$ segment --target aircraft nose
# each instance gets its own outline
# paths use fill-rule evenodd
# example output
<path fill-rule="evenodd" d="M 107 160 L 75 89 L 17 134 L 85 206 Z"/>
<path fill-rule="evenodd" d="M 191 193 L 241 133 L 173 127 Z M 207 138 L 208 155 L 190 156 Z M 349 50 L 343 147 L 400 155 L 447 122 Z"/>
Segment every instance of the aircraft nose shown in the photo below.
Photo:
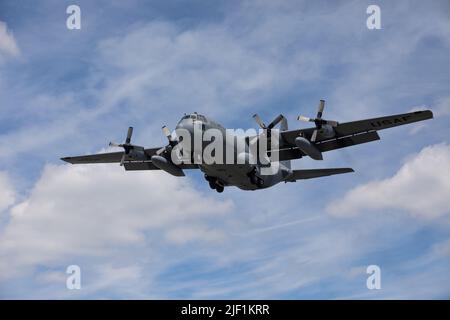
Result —
<path fill-rule="evenodd" d="M 191 119 L 183 119 L 177 124 L 176 129 L 181 129 L 186 130 L 190 133 L 193 134 L 193 127 L 194 129 L 193 120 Z"/>

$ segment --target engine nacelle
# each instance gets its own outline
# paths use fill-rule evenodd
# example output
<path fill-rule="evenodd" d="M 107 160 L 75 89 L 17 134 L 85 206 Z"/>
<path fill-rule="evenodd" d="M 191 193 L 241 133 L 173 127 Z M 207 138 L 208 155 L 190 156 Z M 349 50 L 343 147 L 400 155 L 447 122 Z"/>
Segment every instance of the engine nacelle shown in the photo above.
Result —
<path fill-rule="evenodd" d="M 323 160 L 322 154 L 310 141 L 303 137 L 298 137 L 294 140 L 296 145 L 301 151 L 315 160 Z"/>
<path fill-rule="evenodd" d="M 132 159 L 130 160 L 143 161 L 147 159 L 147 158 L 143 149 L 138 149 L 134 148 L 130 150 L 128 154 L 128 158 Z"/>
<path fill-rule="evenodd" d="M 158 168 L 165 171 L 170 174 L 176 176 L 185 176 L 185 175 L 182 169 L 163 157 L 158 155 L 154 155 L 151 157 L 152 163 L 152 164 L 156 166 Z"/>
<path fill-rule="evenodd" d="M 329 139 L 335 137 L 335 132 L 334 128 L 330 125 L 326 124 L 324 124 L 319 131 L 321 139 Z"/>

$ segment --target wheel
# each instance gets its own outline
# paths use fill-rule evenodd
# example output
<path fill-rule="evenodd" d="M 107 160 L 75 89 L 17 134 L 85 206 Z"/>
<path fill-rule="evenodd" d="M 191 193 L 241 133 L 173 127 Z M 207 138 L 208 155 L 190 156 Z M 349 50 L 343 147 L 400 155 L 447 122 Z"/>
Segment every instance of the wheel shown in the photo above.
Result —
<path fill-rule="evenodd" d="M 222 186 L 216 186 L 216 190 L 218 193 L 222 193 L 224 191 L 224 187 Z"/>
<path fill-rule="evenodd" d="M 209 181 L 209 185 L 211 189 L 216 189 L 217 185 L 216 184 L 213 180 L 207 180 Z"/>
<path fill-rule="evenodd" d="M 259 178 L 257 184 L 258 187 L 263 187 L 264 185 L 264 180 Z"/>
<path fill-rule="evenodd" d="M 258 180 L 259 180 L 257 176 L 255 174 L 251 174 L 253 175 L 250 175 L 250 180 L 252 184 L 257 185 L 258 185 Z"/>

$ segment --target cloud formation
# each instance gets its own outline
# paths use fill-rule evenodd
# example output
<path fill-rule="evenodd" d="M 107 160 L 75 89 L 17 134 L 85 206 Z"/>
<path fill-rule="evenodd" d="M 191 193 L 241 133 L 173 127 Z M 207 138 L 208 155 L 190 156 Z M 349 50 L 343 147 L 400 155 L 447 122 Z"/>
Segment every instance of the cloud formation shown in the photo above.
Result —
<path fill-rule="evenodd" d="M 220 201 L 197 192 L 186 179 L 177 179 L 162 172 L 125 172 L 121 167 L 104 165 L 90 166 L 48 165 L 28 197 L 10 209 L 10 219 L 0 236 L 0 277 L 8 277 L 54 263 L 59 263 L 68 257 L 87 256 L 101 256 L 110 255 L 114 248 L 123 248 L 127 246 L 141 246 L 152 239 L 171 244 L 186 243 L 195 241 L 210 242 L 221 241 L 223 236 L 220 229 L 215 229 L 210 219 L 218 218 L 230 211 L 232 205 L 230 201 Z M 4 203 L 11 204 L 11 199 L 7 198 Z"/>
<path fill-rule="evenodd" d="M 2 172 L 0 170 L 0 213 L 6 209 L 14 203 L 15 199 L 15 191 L 13 187 L 7 174 L 8 173 Z"/>
<path fill-rule="evenodd" d="M 438 117 L 448 114 L 448 50 L 449 46 L 448 1 L 382 3 L 383 30 L 366 30 L 366 2 L 329 3 L 252 1 L 220 4 L 213 11 L 197 6 L 162 9 L 157 3 L 116 4 L 79 1 L 85 15 L 81 32 L 68 32 L 64 22 L 65 3 L 43 2 L 37 7 L 8 6 L 14 25 L 14 34 L 21 43 L 20 63 L 3 64 L 0 76 L 0 168 L 19 181 L 17 191 L 6 178 L 0 188 L 17 194 L 15 206 L 11 197 L 5 197 L 0 232 L 0 297 L 75 298 L 133 297 L 206 298 L 333 298 L 351 295 L 370 297 L 448 297 L 448 254 L 416 264 L 416 259 L 429 250 L 446 253 L 449 235 L 401 212 L 412 209 L 386 203 L 374 215 L 358 215 L 352 219 L 339 219 L 323 211 L 339 190 L 350 190 L 359 179 L 382 177 L 397 168 L 399 159 L 430 144 L 447 140 L 448 117 Z M 76 167 L 57 165 L 59 156 L 92 153 L 110 140 L 121 141 L 129 124 L 135 127 L 134 143 L 153 147 L 167 142 L 159 131 L 163 123 L 172 127 L 184 112 L 200 111 L 229 127 L 254 125 L 250 115 L 256 111 L 267 120 L 281 112 L 291 120 L 301 113 L 311 115 L 319 98 L 327 98 L 327 118 L 343 121 L 406 111 L 414 105 L 436 105 L 436 117 L 426 130 L 404 139 L 405 127 L 382 133 L 382 142 L 329 153 L 321 164 L 305 159 L 293 165 L 306 167 L 351 165 L 358 173 L 349 177 L 333 177 L 289 184 L 254 193 L 229 188 L 220 196 L 210 191 L 199 171 L 185 180 L 154 172 L 123 172 L 117 165 Z M 364 265 L 378 263 L 395 277 L 384 279 L 384 291 L 377 293 L 366 291 Z M 77 293 L 65 291 L 65 266 L 78 262 L 83 270 L 83 289 Z M 437 219 L 447 216 L 440 197 L 433 213 Z M 41 15 L 39 30 L 33 30 L 23 21 Z M 427 174 L 395 180 L 427 183 Z M 383 187 L 393 188 L 393 183 L 385 179 Z M 413 281 L 420 290 L 410 290 Z"/>
<path fill-rule="evenodd" d="M 16 57 L 20 55 L 20 51 L 15 39 L 11 31 L 9 31 L 5 22 L 0 21 L 0 63 L 5 59 L 9 57 Z"/>
<path fill-rule="evenodd" d="M 351 216 L 366 211 L 403 210 L 414 216 L 427 219 L 436 219 L 450 214 L 449 202 L 450 196 L 450 165 L 450 146 L 446 144 L 439 144 L 424 148 L 421 152 L 409 159 L 394 176 L 383 180 L 370 182 L 359 186 L 347 192 L 345 196 L 331 203 L 328 207 L 328 212 L 337 216 Z"/>

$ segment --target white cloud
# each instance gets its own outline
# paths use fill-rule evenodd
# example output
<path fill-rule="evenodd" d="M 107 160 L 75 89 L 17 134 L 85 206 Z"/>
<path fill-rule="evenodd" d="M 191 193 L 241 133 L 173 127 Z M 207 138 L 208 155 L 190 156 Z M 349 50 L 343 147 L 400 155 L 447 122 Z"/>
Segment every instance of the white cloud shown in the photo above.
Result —
<path fill-rule="evenodd" d="M 163 107 L 166 115 L 167 109 L 176 110 L 181 113 L 190 110 L 194 110 L 214 115 L 227 116 L 232 111 L 239 111 L 267 98 L 275 92 L 288 90 L 296 80 L 314 73 L 310 71 L 314 56 L 300 53 L 288 59 L 279 53 L 275 58 L 271 52 L 258 50 L 248 44 L 259 40 L 253 38 L 260 35 L 253 34 L 240 37 L 233 29 L 226 25 L 210 25 L 184 30 L 169 22 L 151 22 L 132 31 L 125 35 L 101 41 L 98 47 L 97 65 L 102 74 L 96 81 L 106 82 L 104 105 L 110 105 L 125 99 L 131 101 L 134 108 L 146 108 L 150 105 Z M 156 116 L 162 110 L 154 109 Z"/>
<path fill-rule="evenodd" d="M 0 172 L 0 213 L 4 210 L 6 209 L 14 203 L 15 199 L 15 193 L 14 188 L 13 188 L 8 176 L 5 172 Z"/>
<path fill-rule="evenodd" d="M 446 256 L 449 256 L 450 254 L 450 239 L 446 239 L 446 240 L 439 242 L 434 245 L 433 246 L 430 255 L 432 258 L 436 258 L 440 259 Z"/>
<path fill-rule="evenodd" d="M 19 56 L 20 52 L 19 48 L 12 33 L 8 30 L 6 23 L 0 21 L 0 62 L 4 59 L 8 57 L 15 57 Z"/>
<path fill-rule="evenodd" d="M 429 219 L 442 217 L 450 214 L 449 200 L 450 194 L 450 146 L 446 144 L 438 144 L 425 148 L 418 154 L 408 160 L 393 177 L 382 180 L 370 182 L 350 190 L 346 195 L 330 204 L 327 209 L 332 214 L 338 216 L 351 216 L 367 210 L 373 211 L 394 209 L 407 211 L 414 216 Z"/>
<path fill-rule="evenodd" d="M 231 203 L 207 197 L 194 189 L 187 179 L 178 179 L 161 172 L 125 172 L 122 168 L 112 165 L 78 166 L 63 165 L 57 166 L 50 165 L 45 168 L 42 176 L 26 199 L 13 207 L 10 211 L 10 220 L 0 235 L 0 273 L 3 278 L 40 266 L 47 266 L 57 264 L 69 257 L 92 256 L 111 256 L 118 248 L 139 247 L 152 240 L 172 244 L 180 244 L 195 240 L 210 241 L 220 241 L 224 236 L 210 224 L 207 231 L 204 225 L 212 218 L 217 218 L 231 209 Z M 174 235 L 175 230 L 179 231 Z"/>
<path fill-rule="evenodd" d="M 380 114 L 398 103 L 381 99 L 397 94 L 398 90 L 386 92 L 386 86 L 393 82 L 409 92 L 411 77 L 405 75 L 404 68 L 410 70 L 411 65 L 405 62 L 405 57 L 416 51 L 424 38 L 435 36 L 446 43 L 445 28 L 440 15 L 429 20 L 425 29 L 423 24 L 411 23 L 417 19 L 396 14 L 405 10 L 403 6 L 391 8 L 392 16 L 402 17 L 397 23 L 397 27 L 370 41 L 375 32 L 369 33 L 364 22 L 365 10 L 364 5 L 351 3 L 340 6 L 310 8 L 298 2 L 287 3 L 281 6 L 264 3 L 246 3 L 227 13 L 223 21 L 185 28 L 172 21 L 151 20 L 125 28 L 115 36 L 99 34 L 90 41 L 83 57 L 90 71 L 80 73 L 83 85 L 90 89 L 73 92 L 62 91 L 60 83 L 32 81 L 22 87 L 5 82 L 4 88 L 0 87 L 5 102 L 0 114 L 17 113 L 18 101 L 21 106 L 21 126 L 0 135 L 0 157 L 12 158 L 19 152 L 38 152 L 67 139 L 95 141 L 99 147 L 99 136 L 93 138 L 89 128 L 117 128 L 118 123 L 142 121 L 149 128 L 146 137 L 156 136 L 162 124 L 172 125 L 184 112 L 199 111 L 216 118 L 222 122 L 248 117 L 248 124 L 254 126 L 250 115 L 256 111 L 274 116 L 281 108 L 291 120 L 304 107 L 304 113 L 312 112 L 319 96 L 307 101 L 311 88 L 316 86 L 327 99 L 331 105 L 326 114 L 342 121 Z M 45 56 L 71 57 L 73 47 L 64 42 L 66 35 L 61 33 L 57 47 L 50 46 Z M 293 95 L 299 100 L 280 106 L 276 100 Z M 338 74 L 339 81 L 323 81 L 334 76 L 334 68 L 346 70 Z M 98 120 L 112 114 L 122 114 L 106 122 Z M 31 49 L 41 51 L 44 44 L 38 41 Z M 34 51 L 28 52 L 31 64 L 35 63 Z M 49 106 L 60 112 L 46 113 Z M 48 89 L 57 86 L 56 94 Z M 431 9 L 426 9 L 427 14 L 436 13 Z M 426 83 L 428 78 L 416 77 Z M 47 93 L 44 100 L 38 98 Z M 127 113 L 121 112 L 126 105 Z"/>
<path fill-rule="evenodd" d="M 230 195 L 239 194 L 239 208 L 234 209 L 229 201 L 216 200 L 212 197 L 222 198 L 228 194 L 203 194 L 195 190 L 189 180 L 175 178 L 161 172 L 124 172 L 120 167 L 113 165 L 73 166 L 69 165 L 53 166 L 49 164 L 27 198 L 10 209 L 10 221 L 0 234 L 0 283 L 5 289 L 9 280 L 13 285 L 17 278 L 24 279 L 28 288 L 37 287 L 36 291 L 30 290 L 26 297 L 37 298 L 112 297 L 115 293 L 119 297 L 171 297 L 182 294 L 185 287 L 187 297 L 206 298 L 240 296 L 250 298 L 269 298 L 339 274 L 340 269 L 335 267 L 359 251 L 350 235 L 337 230 L 322 229 L 322 225 L 329 218 L 326 214 L 319 217 L 302 206 L 302 221 L 287 221 L 299 213 L 286 189 L 275 188 L 258 193 L 229 190 Z M 82 289 L 78 294 L 65 290 L 65 268 L 70 264 L 79 264 L 82 270 Z M 199 278 L 185 279 L 186 274 L 175 275 L 167 282 L 159 280 L 175 266 L 193 263 L 196 271 L 206 275 Z M 246 270 L 243 274 L 238 273 L 228 274 L 216 270 L 233 270 L 237 267 Z M 278 199 L 279 205 L 273 206 L 274 199 Z"/>
<path fill-rule="evenodd" d="M 179 244 L 183 244 L 193 240 L 201 240 L 207 242 L 211 242 L 220 241 L 224 239 L 224 234 L 220 231 L 208 228 L 206 226 L 198 225 L 192 225 L 187 227 L 183 226 L 177 227 L 170 230 L 166 235 L 166 239 L 172 242 Z M 201 237 L 198 236 L 201 235 Z"/>
<path fill-rule="evenodd" d="M 437 117 L 442 116 L 446 116 L 450 115 L 450 96 L 445 96 L 447 97 L 442 97 L 437 100 L 435 106 L 434 104 L 433 109 L 435 112 L 435 116 Z"/>
<path fill-rule="evenodd" d="M 71 136 L 83 134 L 81 127 L 118 128 L 113 119 L 105 123 L 98 122 L 98 118 L 122 110 L 122 104 L 126 101 L 127 108 L 126 121 L 142 121 L 152 132 L 146 136 L 161 137 L 159 129 L 164 122 L 172 127 L 185 112 L 197 111 L 225 121 L 227 117 L 236 118 L 236 113 L 259 104 L 276 92 L 284 92 L 293 86 L 296 80 L 314 74 L 311 59 L 316 59 L 313 55 L 300 53 L 288 59 L 280 56 L 275 59 L 269 54 L 247 46 L 248 38 L 239 38 L 225 26 L 209 26 L 185 30 L 178 27 L 174 23 L 153 21 L 133 28 L 120 36 L 101 39 L 92 45 L 92 57 L 85 57 L 93 69 L 82 79 L 91 90 L 76 92 L 65 91 L 61 94 L 48 93 L 48 83 L 33 83 L 32 87 L 43 87 L 36 92 L 27 86 L 13 93 L 6 80 L 3 89 L 0 77 L 0 91 L 9 96 L 1 113 L 7 115 L 12 112 L 21 119 L 26 118 L 25 125 L 0 135 L 0 158 L 11 158 L 18 153 L 36 150 L 37 143 L 42 148 L 59 142 Z M 252 110 L 247 112 L 249 124 L 253 125 L 251 118 Z M 17 114 L 18 101 L 22 105 Z M 122 123 L 124 118 L 116 118 Z"/>

